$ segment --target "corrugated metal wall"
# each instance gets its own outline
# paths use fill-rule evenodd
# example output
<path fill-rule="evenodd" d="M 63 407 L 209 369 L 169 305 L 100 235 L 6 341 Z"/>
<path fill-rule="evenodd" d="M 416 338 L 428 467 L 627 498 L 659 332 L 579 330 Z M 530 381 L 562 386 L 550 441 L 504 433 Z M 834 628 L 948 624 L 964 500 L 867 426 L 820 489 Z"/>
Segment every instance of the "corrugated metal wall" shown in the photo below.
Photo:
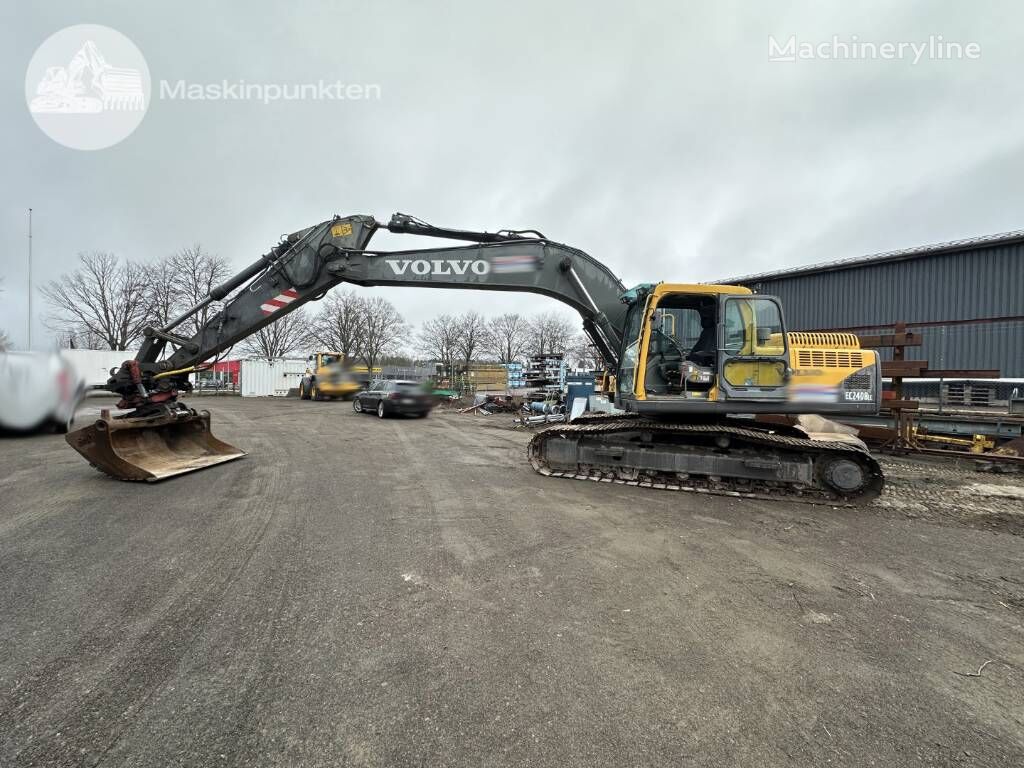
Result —
<path fill-rule="evenodd" d="M 790 331 L 835 328 L 890 328 L 894 322 L 947 322 L 999 317 L 1024 316 L 1024 244 L 1009 244 L 919 257 L 907 260 L 872 263 L 847 269 L 782 276 L 745 283 L 757 292 L 777 295 L 782 299 Z M 998 368 L 1004 377 L 1024 377 L 1024 320 L 931 327 L 911 329 L 923 335 L 924 347 L 907 349 L 907 359 L 926 359 L 934 368 Z"/>

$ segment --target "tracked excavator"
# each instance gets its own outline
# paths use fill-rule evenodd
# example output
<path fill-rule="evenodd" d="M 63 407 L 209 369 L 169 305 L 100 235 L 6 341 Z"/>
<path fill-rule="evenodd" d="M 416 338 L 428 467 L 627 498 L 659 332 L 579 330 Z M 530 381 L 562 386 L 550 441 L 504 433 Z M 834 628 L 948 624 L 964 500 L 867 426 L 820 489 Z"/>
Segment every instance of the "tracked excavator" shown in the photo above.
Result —
<path fill-rule="evenodd" d="M 859 504 L 878 496 L 884 482 L 880 467 L 860 441 L 843 434 L 821 434 L 757 418 L 769 414 L 845 415 L 877 412 L 881 394 L 880 361 L 851 334 L 786 332 L 780 301 L 735 285 L 649 283 L 627 289 L 606 266 L 577 248 L 558 243 L 533 230 L 477 232 L 436 227 L 402 213 L 385 224 L 365 215 L 337 217 L 289 235 L 233 278 L 214 288 L 204 300 L 161 328 L 147 327 L 139 354 L 113 371 L 107 387 L 120 394 L 123 415 L 103 418 L 66 436 L 69 443 L 97 468 L 116 479 L 154 481 L 238 458 L 245 453 L 213 437 L 209 412 L 192 410 L 179 397 L 190 390 L 189 374 L 254 332 L 343 283 L 365 286 L 400 286 L 533 292 L 559 300 L 581 314 L 583 329 L 600 352 L 610 373 L 607 393 L 618 413 L 588 416 L 539 431 L 528 444 L 528 460 L 541 475 L 731 495 Z M 378 230 L 469 243 L 408 250 L 373 250 L 368 245 Z M 189 339 L 175 332 L 183 322 L 216 301 L 225 304 Z"/>

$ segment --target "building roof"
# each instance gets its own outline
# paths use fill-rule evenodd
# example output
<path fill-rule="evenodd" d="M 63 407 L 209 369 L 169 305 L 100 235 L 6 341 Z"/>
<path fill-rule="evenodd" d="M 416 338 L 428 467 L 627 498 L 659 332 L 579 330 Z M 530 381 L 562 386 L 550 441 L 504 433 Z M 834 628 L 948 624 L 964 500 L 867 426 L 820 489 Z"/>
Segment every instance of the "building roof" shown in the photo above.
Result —
<path fill-rule="evenodd" d="M 713 281 L 720 284 L 743 284 L 804 274 L 842 270 L 882 262 L 905 260 L 982 247 L 1020 243 L 1024 242 L 1024 229 L 1008 232 L 919 246 L 875 254 L 847 258 L 838 260 L 807 265 Z"/>

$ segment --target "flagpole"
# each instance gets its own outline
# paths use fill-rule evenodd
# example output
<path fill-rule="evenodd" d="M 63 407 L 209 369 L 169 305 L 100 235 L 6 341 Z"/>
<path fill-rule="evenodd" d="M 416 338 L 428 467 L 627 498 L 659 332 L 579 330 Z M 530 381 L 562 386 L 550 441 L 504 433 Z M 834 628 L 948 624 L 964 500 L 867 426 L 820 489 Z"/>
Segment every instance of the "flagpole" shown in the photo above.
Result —
<path fill-rule="evenodd" d="M 28 213 L 28 350 L 32 351 L 32 295 L 33 291 L 32 270 L 32 208 L 28 208 Z"/>

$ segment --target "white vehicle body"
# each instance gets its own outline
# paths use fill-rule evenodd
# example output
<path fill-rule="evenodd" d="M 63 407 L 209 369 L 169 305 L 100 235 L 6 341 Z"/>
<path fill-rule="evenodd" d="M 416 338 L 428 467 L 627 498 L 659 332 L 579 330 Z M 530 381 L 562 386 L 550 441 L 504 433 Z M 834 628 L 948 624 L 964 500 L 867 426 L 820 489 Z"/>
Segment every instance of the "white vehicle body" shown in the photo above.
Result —
<path fill-rule="evenodd" d="M 0 429 L 15 431 L 31 431 L 50 426 L 63 433 L 70 428 L 77 407 L 84 396 L 84 382 L 69 363 L 55 353 L 9 352 L 0 354 Z"/>

